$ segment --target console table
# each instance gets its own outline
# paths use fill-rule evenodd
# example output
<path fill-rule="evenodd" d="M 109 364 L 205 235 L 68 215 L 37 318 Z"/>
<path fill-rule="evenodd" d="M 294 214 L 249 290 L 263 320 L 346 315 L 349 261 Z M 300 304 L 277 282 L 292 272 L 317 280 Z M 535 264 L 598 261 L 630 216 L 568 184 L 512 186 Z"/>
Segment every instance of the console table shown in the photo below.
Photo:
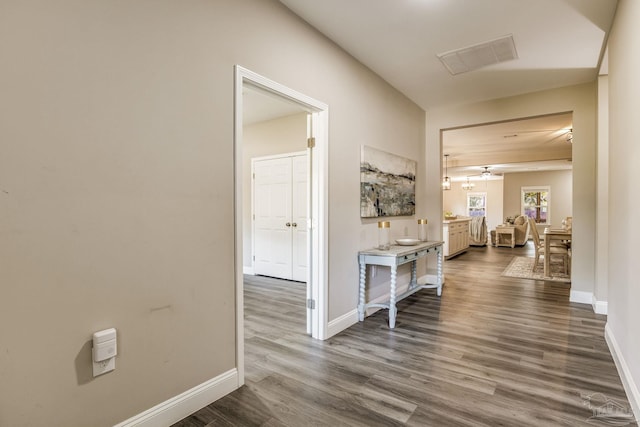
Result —
<path fill-rule="evenodd" d="M 429 241 L 410 246 L 392 246 L 387 250 L 372 249 L 359 251 L 358 255 L 360 272 L 358 313 L 359 321 L 364 321 L 365 311 L 369 306 L 389 309 L 389 327 L 394 329 L 397 312 L 396 302 L 422 289 L 436 288 L 437 296 L 441 296 L 443 280 L 443 241 Z M 389 266 L 391 270 L 390 287 L 390 297 L 387 303 L 365 303 L 366 269 L 367 265 Z M 418 259 L 425 257 L 431 253 L 437 254 L 437 276 L 435 284 L 418 284 L 416 263 Z M 408 289 L 400 295 L 396 295 L 397 283 L 397 266 L 412 262 L 411 279 Z"/>

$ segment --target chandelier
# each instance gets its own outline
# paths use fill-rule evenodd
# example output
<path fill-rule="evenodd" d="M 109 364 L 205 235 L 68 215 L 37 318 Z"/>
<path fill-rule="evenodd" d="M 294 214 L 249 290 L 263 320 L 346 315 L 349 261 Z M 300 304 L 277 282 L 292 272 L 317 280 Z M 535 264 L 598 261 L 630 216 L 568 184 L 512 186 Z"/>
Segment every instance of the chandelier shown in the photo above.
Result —
<path fill-rule="evenodd" d="M 467 177 L 466 180 L 466 182 L 462 184 L 462 189 L 467 191 L 472 190 L 475 186 L 475 184 L 470 182 L 469 179 L 469 177 Z"/>

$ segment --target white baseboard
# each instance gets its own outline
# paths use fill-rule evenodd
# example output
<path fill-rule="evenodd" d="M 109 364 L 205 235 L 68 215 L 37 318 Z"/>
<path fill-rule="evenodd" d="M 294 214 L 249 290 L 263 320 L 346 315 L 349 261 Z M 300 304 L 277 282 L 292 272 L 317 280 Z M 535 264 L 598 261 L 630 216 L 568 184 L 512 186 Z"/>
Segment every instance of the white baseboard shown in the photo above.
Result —
<path fill-rule="evenodd" d="M 636 419 L 640 419 L 640 392 L 637 385 L 621 352 L 614 335 L 611 330 L 609 323 L 607 323 L 605 327 L 605 338 L 608 345 L 620 377 L 632 410 Z"/>
<path fill-rule="evenodd" d="M 571 290 L 570 293 L 570 302 L 580 303 L 592 305 L 593 303 L 594 298 L 593 293 L 589 292 L 577 291 Z"/>
<path fill-rule="evenodd" d="M 248 275 L 255 275 L 255 271 L 253 266 L 243 266 L 243 274 Z"/>
<path fill-rule="evenodd" d="M 238 370 L 234 368 L 191 389 L 184 392 L 157 405 L 114 426 L 115 427 L 147 427 L 170 426 L 211 403 L 217 400 L 238 388 Z"/>
<path fill-rule="evenodd" d="M 355 309 L 329 322 L 328 327 L 328 334 L 327 339 L 348 328 L 358 322 L 358 314 L 357 309 Z"/>
<path fill-rule="evenodd" d="M 607 315 L 608 313 L 608 302 L 606 301 L 598 301 L 594 295 L 592 303 L 593 309 L 596 314 L 600 314 Z"/>
<path fill-rule="evenodd" d="M 588 304 L 592 306 L 593 310 L 596 314 L 602 314 L 606 315 L 608 312 L 608 303 L 605 301 L 598 301 L 593 293 L 589 292 L 570 290 L 570 302 L 580 303 L 584 304 Z"/>

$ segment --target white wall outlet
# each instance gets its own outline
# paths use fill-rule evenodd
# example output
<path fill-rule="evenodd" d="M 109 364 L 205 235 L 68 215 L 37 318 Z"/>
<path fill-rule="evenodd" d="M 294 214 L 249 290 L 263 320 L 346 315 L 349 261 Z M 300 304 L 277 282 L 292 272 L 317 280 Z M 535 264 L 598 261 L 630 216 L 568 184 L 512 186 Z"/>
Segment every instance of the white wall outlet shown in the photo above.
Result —
<path fill-rule="evenodd" d="M 96 332 L 93 335 L 92 359 L 93 367 L 93 376 L 95 377 L 115 369 L 115 357 L 117 354 L 117 341 L 116 330 L 113 328 L 108 329 Z"/>
<path fill-rule="evenodd" d="M 93 378 L 103 374 L 111 371 L 115 369 L 115 357 L 114 357 L 98 362 L 92 362 L 93 366 Z"/>

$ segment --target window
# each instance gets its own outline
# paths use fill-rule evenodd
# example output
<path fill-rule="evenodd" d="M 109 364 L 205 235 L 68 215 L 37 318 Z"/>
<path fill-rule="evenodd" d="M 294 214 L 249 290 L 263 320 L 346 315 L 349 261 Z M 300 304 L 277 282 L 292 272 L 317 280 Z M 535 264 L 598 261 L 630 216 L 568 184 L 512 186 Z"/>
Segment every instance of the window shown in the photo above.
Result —
<path fill-rule="evenodd" d="M 482 193 L 477 192 L 473 193 L 469 192 L 467 195 L 467 208 L 468 216 L 473 217 L 482 216 L 486 216 L 486 193 L 482 192 Z"/>
<path fill-rule="evenodd" d="M 522 210 L 522 214 L 532 219 L 539 224 L 547 224 L 550 217 L 550 187 L 522 187 L 522 197 L 521 202 Z"/>

